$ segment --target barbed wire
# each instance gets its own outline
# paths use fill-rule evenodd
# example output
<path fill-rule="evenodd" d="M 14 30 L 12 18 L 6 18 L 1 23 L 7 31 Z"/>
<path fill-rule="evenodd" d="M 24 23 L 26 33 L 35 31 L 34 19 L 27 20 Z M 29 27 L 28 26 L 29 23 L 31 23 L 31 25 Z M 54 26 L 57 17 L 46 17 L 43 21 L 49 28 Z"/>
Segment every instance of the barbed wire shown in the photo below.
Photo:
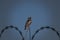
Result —
<path fill-rule="evenodd" d="M 47 27 L 41 27 L 41 28 L 36 30 L 32 37 L 32 40 L 33 40 L 36 34 L 40 31 L 46 29 L 44 28 L 50 29 L 54 31 L 55 31 L 59 38 L 59 40 L 60 40 L 60 35 L 58 31 L 53 28 L 49 26 L 45 26 Z"/>
<path fill-rule="evenodd" d="M 36 34 L 40 31 L 44 30 L 45 28 L 53 30 L 55 33 L 56 31 L 57 36 L 58 34 L 59 40 L 60 40 L 60 36 L 59 32 L 55 29 L 49 26 L 45 26 L 47 27 L 42 27 L 36 30 L 32 37 L 32 40 L 33 40 Z M 22 38 L 22 40 L 25 40 L 22 33 L 18 28 L 11 25 L 12 26 L 7 26 L 3 29 L 1 30 L 0 37 L 0 39 L 4 31 L 10 28 L 13 28 L 18 31 Z"/>
<path fill-rule="evenodd" d="M 24 40 L 23 34 L 22 33 L 18 28 L 11 25 L 12 26 L 7 26 L 3 29 L 1 30 L 0 37 L 0 39 L 4 31 L 10 28 L 13 28 L 18 31 L 22 38 L 22 40 Z"/>

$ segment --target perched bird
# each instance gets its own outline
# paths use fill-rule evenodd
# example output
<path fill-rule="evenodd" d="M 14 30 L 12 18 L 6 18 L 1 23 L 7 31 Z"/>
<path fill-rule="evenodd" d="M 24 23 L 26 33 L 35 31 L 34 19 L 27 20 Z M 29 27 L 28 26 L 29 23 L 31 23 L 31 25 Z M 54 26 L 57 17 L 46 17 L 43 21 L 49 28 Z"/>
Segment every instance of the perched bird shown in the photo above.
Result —
<path fill-rule="evenodd" d="M 32 22 L 31 17 L 28 17 L 28 21 L 27 19 L 25 26 L 25 31 L 26 29 L 29 30 L 29 27 Z"/>

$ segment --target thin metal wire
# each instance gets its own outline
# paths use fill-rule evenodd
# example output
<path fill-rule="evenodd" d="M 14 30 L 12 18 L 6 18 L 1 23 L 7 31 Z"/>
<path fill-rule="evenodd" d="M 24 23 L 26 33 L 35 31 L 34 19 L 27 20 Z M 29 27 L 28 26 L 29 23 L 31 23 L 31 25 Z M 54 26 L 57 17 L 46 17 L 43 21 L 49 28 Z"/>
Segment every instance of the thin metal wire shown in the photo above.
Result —
<path fill-rule="evenodd" d="M 49 29 L 53 30 L 54 31 L 55 31 L 59 38 L 59 40 L 60 40 L 60 35 L 58 31 L 53 28 L 49 26 L 45 26 L 47 27 L 41 27 L 41 28 L 36 30 L 32 37 L 32 40 L 33 40 L 36 34 L 40 31 L 41 31 L 46 28 Z"/>
<path fill-rule="evenodd" d="M 0 34 L 0 39 L 4 31 L 10 28 L 13 28 L 18 31 L 22 38 L 22 40 L 24 40 L 24 38 L 21 31 L 16 27 L 15 27 L 11 25 L 12 26 L 7 26 L 3 29 L 2 30 Z"/>
<path fill-rule="evenodd" d="M 29 26 L 29 40 L 33 40 L 31 38 L 31 31 Z"/>
<path fill-rule="evenodd" d="M 59 32 L 55 29 L 49 26 L 45 26 L 47 27 L 41 27 L 41 28 L 36 30 L 31 39 L 31 31 L 29 27 L 29 36 L 30 40 L 33 40 L 36 34 L 40 31 L 44 30 L 45 28 L 53 30 L 55 33 L 56 31 L 57 36 L 58 34 L 59 40 L 60 40 L 60 36 Z M 11 25 L 12 26 L 7 26 L 3 29 L 2 30 L 0 34 L 0 39 L 5 30 L 10 29 L 8 28 L 13 28 L 18 31 L 22 38 L 22 40 L 25 40 L 22 33 L 18 28 Z"/>

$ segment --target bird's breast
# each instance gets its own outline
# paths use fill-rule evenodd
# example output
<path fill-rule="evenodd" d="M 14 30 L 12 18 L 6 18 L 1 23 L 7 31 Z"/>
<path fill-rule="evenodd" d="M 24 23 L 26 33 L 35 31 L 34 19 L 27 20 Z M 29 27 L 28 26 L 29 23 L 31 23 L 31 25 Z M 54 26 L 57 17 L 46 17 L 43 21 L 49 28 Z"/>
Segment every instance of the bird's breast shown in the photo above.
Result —
<path fill-rule="evenodd" d="M 31 24 L 32 22 L 33 21 L 29 21 L 28 24 Z"/>

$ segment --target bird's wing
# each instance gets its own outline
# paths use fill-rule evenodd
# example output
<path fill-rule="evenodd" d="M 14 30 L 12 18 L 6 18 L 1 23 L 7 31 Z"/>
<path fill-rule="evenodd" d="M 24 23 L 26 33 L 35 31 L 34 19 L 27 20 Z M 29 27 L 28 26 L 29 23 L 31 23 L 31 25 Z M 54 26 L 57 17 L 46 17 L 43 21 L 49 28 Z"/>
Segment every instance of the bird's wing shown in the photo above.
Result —
<path fill-rule="evenodd" d="M 25 24 L 25 31 L 28 24 L 29 20 L 27 20 Z"/>
<path fill-rule="evenodd" d="M 26 27 L 29 21 L 30 20 L 27 20 L 25 26 Z"/>

